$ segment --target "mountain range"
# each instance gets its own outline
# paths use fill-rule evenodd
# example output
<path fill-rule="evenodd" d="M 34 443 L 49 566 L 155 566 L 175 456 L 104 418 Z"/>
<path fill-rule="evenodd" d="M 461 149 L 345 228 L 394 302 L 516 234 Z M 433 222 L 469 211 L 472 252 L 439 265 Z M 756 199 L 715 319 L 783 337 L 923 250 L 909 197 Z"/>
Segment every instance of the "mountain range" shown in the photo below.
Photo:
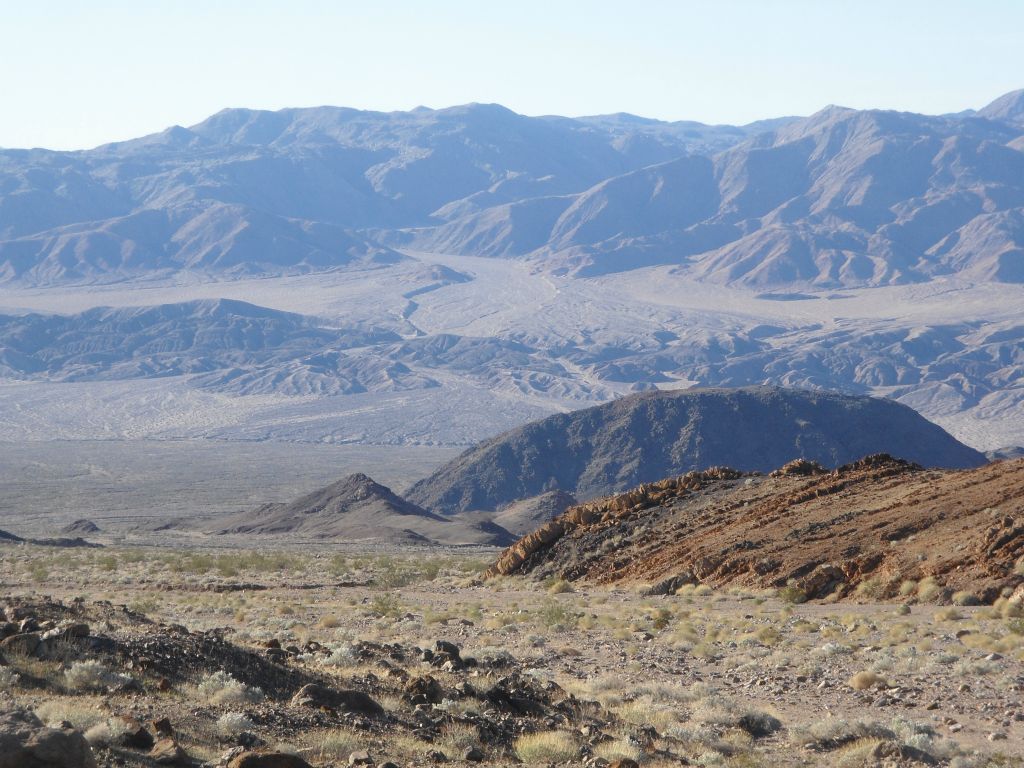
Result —
<path fill-rule="evenodd" d="M 862 286 L 925 281 L 944 274 L 1008 282 L 1024 282 L 1024 94 L 1015 91 L 976 112 L 939 116 L 830 107 L 807 118 L 784 118 L 740 127 L 661 122 L 624 114 L 587 118 L 527 117 L 490 103 L 385 114 L 329 107 L 268 112 L 228 109 L 197 125 L 85 151 L 0 150 L 0 280 L 35 285 L 188 274 L 227 277 L 378 267 L 404 258 L 395 248 L 527 259 L 538 269 L 589 276 L 667 263 L 702 281 L 763 287 L 783 285 Z"/>

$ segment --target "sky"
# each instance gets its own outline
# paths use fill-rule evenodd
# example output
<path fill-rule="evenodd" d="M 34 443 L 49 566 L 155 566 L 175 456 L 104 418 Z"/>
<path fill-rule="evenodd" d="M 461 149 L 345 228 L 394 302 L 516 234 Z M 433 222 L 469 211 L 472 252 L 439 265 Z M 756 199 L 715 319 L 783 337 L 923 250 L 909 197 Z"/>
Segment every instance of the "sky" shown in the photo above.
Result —
<path fill-rule="evenodd" d="M 831 103 L 858 108 L 899 109 L 934 114 L 980 107 L 1005 92 L 1024 87 L 1023 0 L 638 0 L 392 1 L 131 0 L 49 0 L 42 2 L 0 0 L 0 147 L 86 148 L 197 122 L 226 107 L 273 109 L 329 104 L 379 110 L 405 110 L 421 105 L 437 108 L 470 102 L 497 102 L 523 114 L 587 115 L 622 111 L 660 119 L 739 124 L 782 115 L 807 115 Z"/>

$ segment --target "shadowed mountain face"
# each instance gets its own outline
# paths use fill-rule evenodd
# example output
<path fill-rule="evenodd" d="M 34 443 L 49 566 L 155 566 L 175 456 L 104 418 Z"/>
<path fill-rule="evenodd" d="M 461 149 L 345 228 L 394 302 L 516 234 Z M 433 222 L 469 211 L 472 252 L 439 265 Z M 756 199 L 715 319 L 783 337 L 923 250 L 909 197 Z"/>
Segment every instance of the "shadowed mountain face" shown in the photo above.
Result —
<path fill-rule="evenodd" d="M 929 466 L 958 468 L 981 466 L 987 459 L 908 408 L 887 400 L 769 387 L 733 389 L 706 389 L 641 393 L 593 408 L 550 417 L 507 432 L 472 449 L 412 487 L 406 495 L 409 500 L 435 512 L 446 513 L 468 510 L 490 510 L 558 488 L 584 500 L 687 471 L 726 465 L 748 471 L 768 471 L 798 457 L 833 467 L 871 453 L 886 452 Z"/>
<path fill-rule="evenodd" d="M 1024 96 L 1015 91 L 974 114 L 938 117 L 831 107 L 805 119 L 788 118 L 741 127 L 659 122 L 622 114 L 588 118 L 524 117 L 497 105 L 475 104 L 440 110 L 380 113 L 329 107 L 275 111 L 226 110 L 191 128 L 174 127 L 160 134 L 80 152 L 0 150 L 0 280 L 41 285 L 189 274 L 237 277 L 378 266 L 402 259 L 389 243 L 448 252 L 534 259 L 541 268 L 592 276 L 654 264 L 675 264 L 698 278 L 720 283 L 765 286 L 797 283 L 844 286 L 913 282 L 949 274 L 1008 282 L 1024 282 L 1022 220 L 1024 205 Z"/>

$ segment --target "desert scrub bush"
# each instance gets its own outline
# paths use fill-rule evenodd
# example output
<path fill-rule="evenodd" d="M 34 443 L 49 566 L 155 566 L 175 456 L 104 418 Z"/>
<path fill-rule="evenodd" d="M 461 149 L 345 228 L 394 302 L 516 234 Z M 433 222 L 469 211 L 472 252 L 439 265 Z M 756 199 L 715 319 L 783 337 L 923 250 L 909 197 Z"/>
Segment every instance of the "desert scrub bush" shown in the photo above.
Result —
<path fill-rule="evenodd" d="M 363 749 L 363 743 L 360 737 L 356 732 L 342 729 L 338 729 L 329 732 L 323 736 L 318 745 L 322 759 L 346 760 L 352 752 Z"/>
<path fill-rule="evenodd" d="M 34 712 L 41 721 L 48 726 L 59 728 L 62 722 L 69 722 L 77 729 L 85 731 L 106 720 L 107 716 L 95 703 L 82 703 L 72 700 L 51 699 L 35 707 Z"/>
<path fill-rule="evenodd" d="M 225 705 L 255 703 L 262 701 L 264 697 L 263 691 L 258 687 L 250 687 L 232 677 L 229 673 L 219 670 L 205 676 L 197 687 L 198 693 L 209 703 L 215 705 Z"/>
<path fill-rule="evenodd" d="M 66 687 L 70 690 L 80 692 L 100 692 L 130 684 L 134 681 L 130 676 L 114 672 L 102 663 L 96 660 L 75 661 L 64 673 Z"/>
<path fill-rule="evenodd" d="M 552 578 L 545 581 L 544 585 L 546 590 L 550 594 L 558 594 L 571 593 L 575 591 L 573 585 L 565 579 L 557 578 Z"/>
<path fill-rule="evenodd" d="M 537 616 L 542 623 L 546 626 L 553 629 L 560 628 L 569 628 L 573 626 L 576 618 L 572 611 L 553 598 L 547 598 L 537 612 Z"/>
<path fill-rule="evenodd" d="M 402 610 L 402 606 L 398 594 L 393 592 L 385 592 L 375 595 L 370 604 L 370 612 L 379 616 L 386 617 L 395 617 L 401 614 Z"/>
<path fill-rule="evenodd" d="M 514 743 L 514 750 L 519 759 L 528 765 L 534 765 L 548 763 L 562 763 L 574 759 L 578 755 L 579 747 L 572 735 L 563 731 L 550 731 L 522 735 Z"/>
<path fill-rule="evenodd" d="M 885 684 L 884 677 L 874 672 L 865 670 L 856 673 L 848 680 L 847 684 L 855 690 L 866 690 L 879 684 Z"/>
<path fill-rule="evenodd" d="M 926 576 L 918 582 L 916 595 L 918 599 L 923 602 L 931 602 L 938 598 L 942 592 L 942 587 L 939 586 L 935 578 L 931 576 Z"/>
<path fill-rule="evenodd" d="M 802 589 L 791 582 L 778 590 L 777 595 L 779 599 L 788 604 L 800 604 L 806 602 L 808 598 L 806 592 Z"/>
<path fill-rule="evenodd" d="M 254 723 L 245 713 L 237 712 L 226 712 L 219 717 L 216 723 L 216 728 L 219 733 L 224 736 L 234 736 L 254 728 Z"/>
<path fill-rule="evenodd" d="M 980 602 L 974 594 L 966 590 L 954 592 L 951 598 L 952 603 L 957 606 L 972 606 L 979 605 Z"/>
<path fill-rule="evenodd" d="M 478 729 L 472 725 L 457 723 L 450 723 L 442 728 L 441 741 L 443 750 L 450 754 L 461 754 L 471 747 L 480 747 L 480 741 Z"/>
<path fill-rule="evenodd" d="M 642 757 L 642 750 L 635 744 L 628 739 L 623 737 L 610 741 L 600 742 L 594 749 L 593 753 L 594 757 L 603 759 L 609 762 L 613 762 L 619 760 L 631 760 L 638 763 Z"/>
<path fill-rule="evenodd" d="M 345 667 L 352 666 L 358 663 L 358 658 L 355 646 L 349 643 L 340 643 L 340 644 L 329 646 L 331 653 L 321 663 L 326 666 L 337 667 Z"/>
<path fill-rule="evenodd" d="M 948 608 L 941 609 L 935 613 L 934 617 L 936 621 L 958 621 L 964 618 L 962 614 L 954 607 L 946 607 Z"/>
<path fill-rule="evenodd" d="M 85 731 L 84 736 L 91 746 L 104 746 L 118 743 L 129 731 L 129 727 L 125 721 L 119 718 L 109 718 L 97 723 Z"/>

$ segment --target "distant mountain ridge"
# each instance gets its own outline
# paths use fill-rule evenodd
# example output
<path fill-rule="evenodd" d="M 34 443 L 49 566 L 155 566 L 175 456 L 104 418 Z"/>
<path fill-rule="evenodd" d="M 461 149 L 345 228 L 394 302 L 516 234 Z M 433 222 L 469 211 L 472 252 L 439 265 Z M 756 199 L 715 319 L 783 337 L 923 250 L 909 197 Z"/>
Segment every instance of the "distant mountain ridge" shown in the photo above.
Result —
<path fill-rule="evenodd" d="M 496 510 L 507 504 L 559 489 L 582 501 L 688 471 L 727 466 L 746 471 L 769 471 L 799 457 L 833 467 L 873 453 L 890 453 L 927 466 L 966 468 L 986 464 L 985 456 L 964 445 L 908 407 L 886 400 L 776 387 L 746 387 L 644 392 L 588 409 L 551 416 L 482 442 L 413 486 L 404 495 L 409 501 L 437 513 Z"/>
<path fill-rule="evenodd" d="M 675 264 L 699 280 L 742 285 L 884 285 L 958 274 L 977 280 L 1024 282 L 1024 95 L 1014 91 L 973 114 L 940 117 L 831 107 L 807 118 L 785 118 L 741 127 L 661 122 L 624 114 L 577 118 L 522 116 L 493 103 L 386 113 L 327 107 L 270 111 L 227 109 L 190 128 L 176 126 L 158 134 L 78 152 L 0 149 L 0 282 L 40 285 L 98 282 L 184 273 L 223 278 L 374 267 L 402 260 L 395 246 L 531 259 L 540 269 L 590 276 L 655 264 Z"/>

